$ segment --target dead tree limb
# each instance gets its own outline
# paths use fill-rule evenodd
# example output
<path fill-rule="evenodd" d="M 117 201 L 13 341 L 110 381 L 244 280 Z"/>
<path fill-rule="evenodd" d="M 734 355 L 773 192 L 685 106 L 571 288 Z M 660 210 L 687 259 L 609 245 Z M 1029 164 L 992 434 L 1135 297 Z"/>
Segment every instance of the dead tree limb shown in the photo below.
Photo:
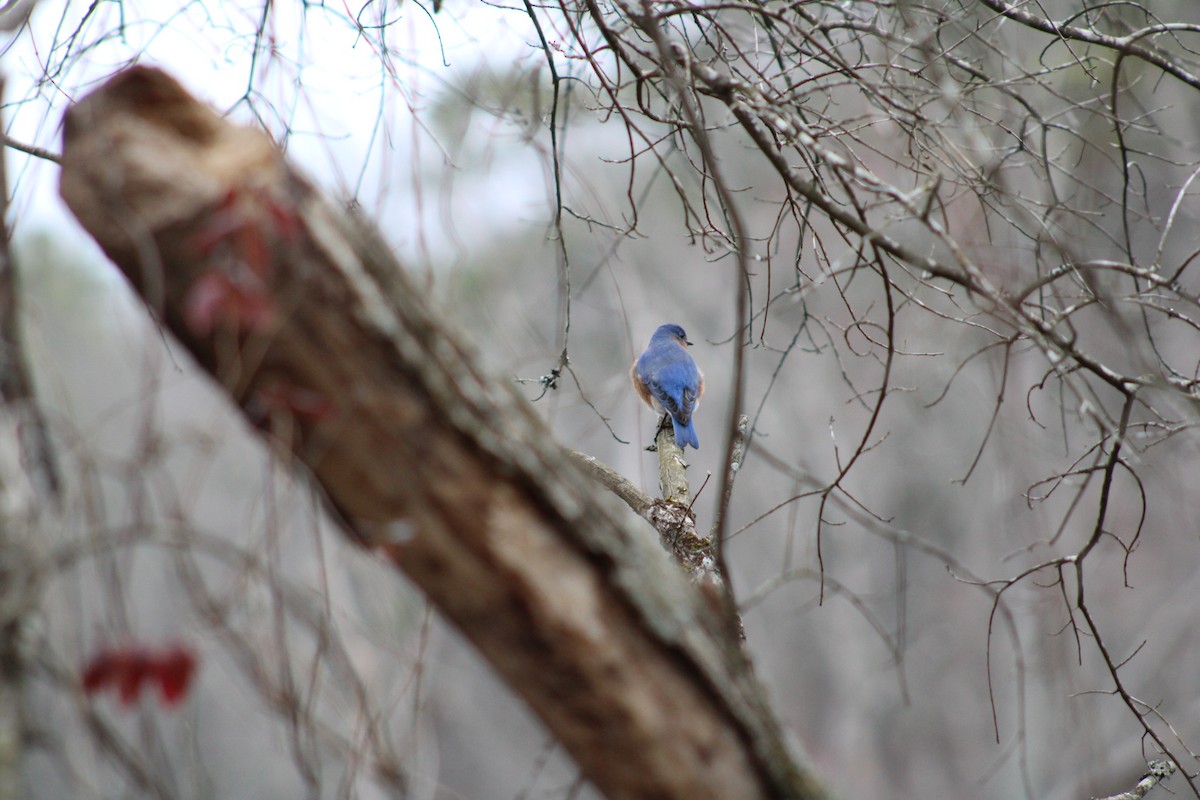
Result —
<path fill-rule="evenodd" d="M 312 473 L 351 536 L 389 556 L 464 633 L 510 685 L 528 701 L 598 789 L 613 798 L 818 798 L 826 795 L 787 743 L 738 647 L 652 537 L 621 525 L 608 496 L 571 461 L 512 387 L 482 373 L 472 353 L 407 278 L 371 226 L 326 202 L 259 131 L 231 126 L 161 71 L 134 66 L 74 105 L 65 119 L 61 192 L 70 209 L 137 289 L 151 310 L 229 393 L 251 422 L 266 429 Z"/>

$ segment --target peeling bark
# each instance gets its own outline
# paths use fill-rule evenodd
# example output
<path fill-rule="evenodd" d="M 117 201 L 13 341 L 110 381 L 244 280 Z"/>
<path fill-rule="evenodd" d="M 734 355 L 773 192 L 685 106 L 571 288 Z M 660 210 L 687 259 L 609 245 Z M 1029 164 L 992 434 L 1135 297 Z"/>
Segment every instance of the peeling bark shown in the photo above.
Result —
<path fill-rule="evenodd" d="M 65 121 L 61 192 L 69 207 L 141 294 L 150 309 L 226 389 L 251 421 L 266 429 L 312 473 L 352 536 L 389 556 L 468 637 L 509 685 L 522 695 L 602 792 L 613 798 L 813 798 L 825 796 L 784 738 L 737 644 L 648 532 L 624 527 L 608 496 L 560 449 L 516 390 L 481 373 L 474 356 L 403 273 L 371 225 L 325 201 L 261 132 L 231 126 L 160 71 L 134 66 L 74 105 Z"/>

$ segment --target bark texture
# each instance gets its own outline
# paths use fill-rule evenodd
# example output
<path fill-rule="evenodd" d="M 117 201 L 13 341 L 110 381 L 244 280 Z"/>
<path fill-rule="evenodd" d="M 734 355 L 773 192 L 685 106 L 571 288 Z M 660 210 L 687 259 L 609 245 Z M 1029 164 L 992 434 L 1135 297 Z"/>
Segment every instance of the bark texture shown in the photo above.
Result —
<path fill-rule="evenodd" d="M 265 429 L 314 475 L 351 536 L 389 556 L 469 638 L 510 686 L 525 698 L 601 791 L 613 798 L 813 798 L 825 796 L 787 743 L 736 643 L 648 531 L 625 528 L 606 494 L 558 447 L 516 390 L 481 373 L 474 356 L 403 273 L 371 225 L 325 201 L 260 131 L 231 126 L 161 71 L 134 66 L 74 105 L 65 118 L 61 192 L 69 207 L 141 294 L 150 309 L 229 392 L 251 422 Z"/>

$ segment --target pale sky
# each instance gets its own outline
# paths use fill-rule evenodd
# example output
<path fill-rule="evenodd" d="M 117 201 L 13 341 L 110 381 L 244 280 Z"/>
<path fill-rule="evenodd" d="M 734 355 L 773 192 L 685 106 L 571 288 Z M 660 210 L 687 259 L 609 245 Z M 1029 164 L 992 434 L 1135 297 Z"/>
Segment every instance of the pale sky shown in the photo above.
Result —
<path fill-rule="evenodd" d="M 335 2 L 302 15 L 300 3 L 272 3 L 254 71 L 253 109 L 243 98 L 250 83 L 253 36 L 262 14 L 262 2 L 165 3 L 159 0 L 100 3 L 85 21 L 90 2 L 43 0 L 34 12 L 30 26 L 10 36 L 0 64 L 7 76 L 5 123 L 15 139 L 59 152 L 59 123 L 70 98 L 132 59 L 165 67 L 196 94 L 240 122 L 265 125 L 278 139 L 290 128 L 287 146 L 290 157 L 327 188 L 342 196 L 357 195 L 410 264 L 427 270 L 464 257 L 464 246 L 485 240 L 513 223 L 544 224 L 549 211 L 542 161 L 523 138 L 531 128 L 544 134 L 544 123 L 503 121 L 477 111 L 462 142 L 443 142 L 433 118 L 435 103 L 443 97 L 470 108 L 458 87 L 469 87 L 474 75 L 540 68 L 544 60 L 525 13 L 474 2 L 452 2 L 433 19 L 414 2 L 370 5 L 367 15 L 386 5 L 389 27 L 381 31 L 381 20 L 363 15 L 358 31 L 350 5 Z M 57 166 L 7 151 L 16 229 L 58 228 L 68 214 L 57 198 Z"/>

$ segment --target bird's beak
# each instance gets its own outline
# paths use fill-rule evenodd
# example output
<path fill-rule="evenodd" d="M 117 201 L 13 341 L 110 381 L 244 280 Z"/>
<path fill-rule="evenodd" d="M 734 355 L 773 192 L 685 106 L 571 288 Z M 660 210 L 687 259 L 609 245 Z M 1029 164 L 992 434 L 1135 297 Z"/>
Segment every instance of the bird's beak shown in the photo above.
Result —
<path fill-rule="evenodd" d="M 685 345 L 690 346 L 694 345 L 694 343 L 689 340 L 685 338 L 681 339 Z"/>

